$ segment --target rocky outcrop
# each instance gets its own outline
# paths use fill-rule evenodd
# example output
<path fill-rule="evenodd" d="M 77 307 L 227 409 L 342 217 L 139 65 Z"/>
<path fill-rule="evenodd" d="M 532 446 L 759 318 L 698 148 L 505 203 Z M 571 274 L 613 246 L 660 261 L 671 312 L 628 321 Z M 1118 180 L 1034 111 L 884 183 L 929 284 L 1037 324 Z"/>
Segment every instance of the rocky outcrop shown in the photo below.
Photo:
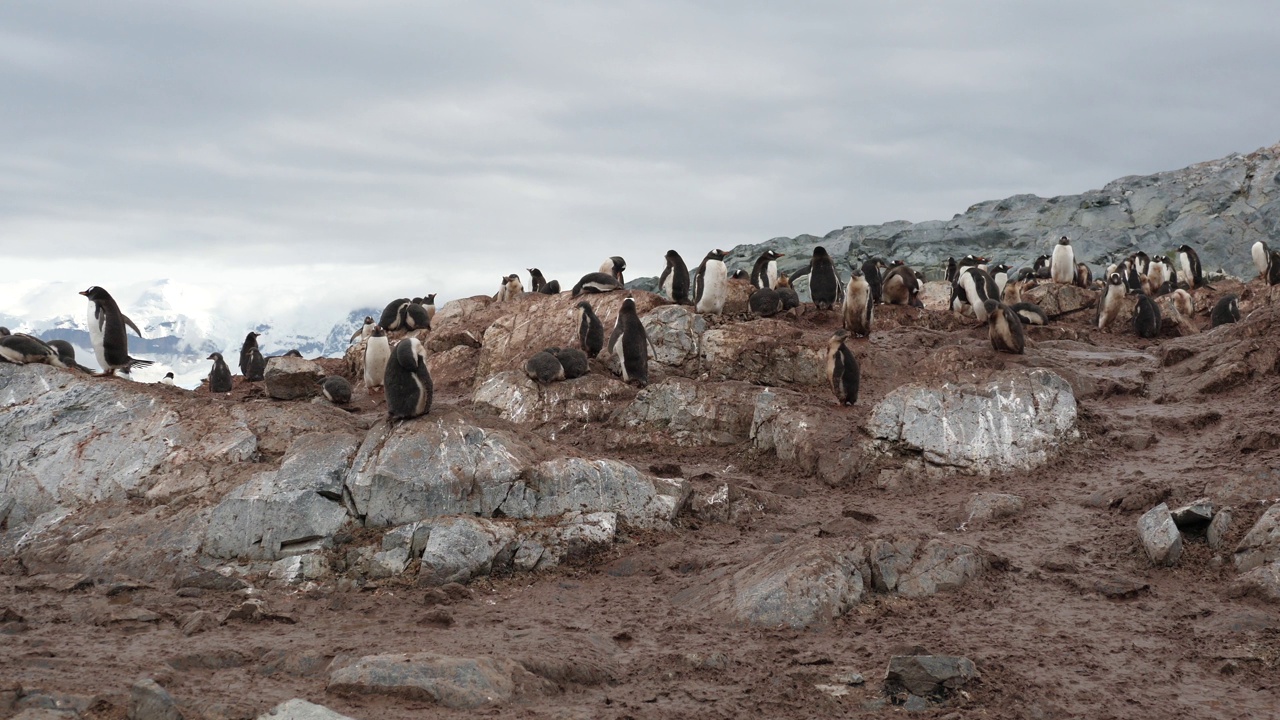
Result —
<path fill-rule="evenodd" d="M 636 389 L 618 379 L 600 374 L 591 374 L 575 379 L 542 385 L 528 378 L 523 372 L 511 370 L 498 373 L 483 381 L 473 394 L 473 401 L 478 409 L 494 413 L 508 421 L 524 424 L 541 424 L 551 422 L 599 422 L 607 420 L 614 412 L 636 396 Z"/>
<path fill-rule="evenodd" d="M 1240 542 L 1234 554 L 1234 563 L 1237 569 L 1242 572 L 1249 571 L 1264 564 L 1280 561 L 1280 504 L 1274 504 L 1263 514 Z"/>
<path fill-rule="evenodd" d="M 791 324 L 775 319 L 761 319 L 750 322 L 723 326 L 703 333 L 700 351 L 703 371 L 715 380 L 735 380 L 765 385 L 791 384 L 817 386 L 825 384 L 825 347 L 819 348 L 809 347 L 804 341 L 803 333 Z"/>
<path fill-rule="evenodd" d="M 317 396 L 320 391 L 319 384 L 326 374 L 317 363 L 301 358 L 286 356 L 268 358 L 264 379 L 267 393 L 272 398 L 283 400 L 296 400 Z"/>
<path fill-rule="evenodd" d="M 646 430 L 659 435 L 667 442 L 690 446 L 728 445 L 746 440 L 750 433 L 759 387 L 743 382 L 707 383 L 679 377 L 670 377 L 639 392 L 634 401 L 619 414 L 617 422 L 624 427 Z"/>
<path fill-rule="evenodd" d="M 707 331 L 707 324 L 704 318 L 689 306 L 669 305 L 655 308 L 641 318 L 648 339 L 652 347 L 653 361 L 674 368 L 684 367 L 697 362 L 702 335 Z"/>

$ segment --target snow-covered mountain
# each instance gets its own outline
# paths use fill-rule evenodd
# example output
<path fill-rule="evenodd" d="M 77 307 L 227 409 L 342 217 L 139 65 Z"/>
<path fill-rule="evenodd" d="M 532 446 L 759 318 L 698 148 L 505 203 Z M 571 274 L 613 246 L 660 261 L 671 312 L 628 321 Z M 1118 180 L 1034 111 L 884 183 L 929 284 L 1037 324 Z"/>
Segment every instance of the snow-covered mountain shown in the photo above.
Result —
<path fill-rule="evenodd" d="M 124 313 L 144 332 L 141 339 L 129 330 L 130 355 L 156 362 L 153 366 L 133 371 L 134 380 L 153 383 L 172 370 L 178 385 L 194 389 L 210 371 L 209 353 L 222 352 L 235 373 L 241 344 L 249 331 L 262 332 L 258 342 L 265 355 L 277 355 L 296 348 L 306 357 L 339 356 L 347 349 L 351 335 L 362 325 L 365 315 L 378 315 L 381 309 L 361 308 L 344 312 L 311 304 L 305 296 L 271 295 L 271 307 L 260 307 L 262 298 L 241 296 L 221 297 L 199 286 L 160 280 L 109 289 Z M 82 289 L 55 282 L 33 288 L 0 306 L 0 325 L 49 340 L 64 339 L 75 345 L 79 363 L 97 369 L 87 329 L 89 303 L 77 293 Z"/>

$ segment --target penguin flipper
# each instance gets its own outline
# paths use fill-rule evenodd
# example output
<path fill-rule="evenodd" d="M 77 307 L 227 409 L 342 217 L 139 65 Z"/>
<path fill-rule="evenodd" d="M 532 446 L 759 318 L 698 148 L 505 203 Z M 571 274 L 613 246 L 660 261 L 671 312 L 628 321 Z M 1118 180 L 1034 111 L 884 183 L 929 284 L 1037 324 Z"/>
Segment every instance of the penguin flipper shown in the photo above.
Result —
<path fill-rule="evenodd" d="M 614 328 L 609 338 L 607 345 L 608 350 L 611 354 L 615 354 L 615 346 L 618 340 L 622 335 L 622 327 L 621 323 L 617 323 Z"/>
<path fill-rule="evenodd" d="M 149 367 L 154 364 L 154 361 L 135 359 L 130 356 L 127 367 L 128 369 Z"/>
<path fill-rule="evenodd" d="M 121 313 L 121 317 L 126 325 L 131 328 L 132 328 L 139 338 L 145 338 L 142 332 L 138 327 L 128 316 Z"/>

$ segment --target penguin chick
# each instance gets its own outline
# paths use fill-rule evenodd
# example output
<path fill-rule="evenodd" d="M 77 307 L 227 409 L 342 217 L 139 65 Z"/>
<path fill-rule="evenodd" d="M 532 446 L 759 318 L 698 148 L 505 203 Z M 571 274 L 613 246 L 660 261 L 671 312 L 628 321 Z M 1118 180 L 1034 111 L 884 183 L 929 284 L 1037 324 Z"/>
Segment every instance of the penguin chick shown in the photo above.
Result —
<path fill-rule="evenodd" d="M 574 379 L 589 374 L 589 361 L 585 352 L 576 348 L 553 348 L 547 349 L 559 362 L 563 368 L 565 379 Z"/>
<path fill-rule="evenodd" d="M 828 379 L 839 405 L 852 405 L 856 403 L 860 384 L 860 368 L 851 350 L 843 342 L 850 335 L 847 330 L 842 329 L 835 332 L 829 340 L 826 367 Z"/>
<path fill-rule="evenodd" d="M 1215 304 L 1210 314 L 1211 324 L 1211 328 L 1226 324 L 1239 322 L 1240 318 L 1240 312 L 1238 302 L 1238 296 L 1234 294 L 1227 294 L 1220 298 Z"/>
<path fill-rule="evenodd" d="M 352 397 L 352 388 L 349 382 L 344 378 L 340 376 L 332 376 L 324 378 L 321 382 L 323 396 L 331 402 L 335 404 L 345 404 L 350 402 Z"/>
<path fill-rule="evenodd" d="M 846 289 L 842 312 L 842 320 L 844 329 L 855 336 L 870 337 L 874 310 L 874 300 L 871 286 L 867 281 L 861 269 L 854 269 Z"/>
<path fill-rule="evenodd" d="M 761 288 L 753 291 L 749 297 L 748 304 L 750 311 L 754 314 L 761 317 L 770 317 L 782 311 L 782 300 L 777 291 L 769 288 Z"/>
<path fill-rule="evenodd" d="M 989 338 L 995 351 L 1015 354 L 1023 354 L 1025 345 L 1025 336 L 1021 320 L 1009 307 L 990 297 L 984 304 L 988 322 Z"/>
<path fill-rule="evenodd" d="M 221 353 L 214 352 L 207 359 L 215 361 L 208 377 L 209 383 L 209 388 L 211 393 L 227 393 L 231 392 L 233 387 L 231 372 Z"/>
<path fill-rule="evenodd" d="M 392 356 L 387 362 L 383 382 L 385 389 L 388 414 L 391 419 L 408 419 L 429 413 L 433 398 L 433 383 L 427 365 L 426 349 L 416 337 L 407 337 L 397 343 Z"/>
<path fill-rule="evenodd" d="M 564 380 L 566 375 L 563 367 L 556 356 L 544 350 L 537 353 L 530 357 L 525 366 L 525 374 L 537 383 L 545 385 L 558 380 Z"/>
<path fill-rule="evenodd" d="M 595 313 L 590 303 L 586 301 L 581 301 L 576 305 L 579 322 L 578 333 L 579 346 L 589 358 L 594 358 L 602 351 L 604 343 L 604 329 L 602 323 Z"/>
<path fill-rule="evenodd" d="M 350 341 L 354 343 L 357 339 L 365 339 L 369 337 L 372 332 L 375 322 L 371 316 L 366 316 L 364 319 L 363 325 L 354 332 L 350 339 Z"/>
<path fill-rule="evenodd" d="M 263 381 L 266 362 L 261 353 L 257 341 L 261 333 L 249 332 L 243 342 L 240 354 L 239 367 L 246 381 Z"/>

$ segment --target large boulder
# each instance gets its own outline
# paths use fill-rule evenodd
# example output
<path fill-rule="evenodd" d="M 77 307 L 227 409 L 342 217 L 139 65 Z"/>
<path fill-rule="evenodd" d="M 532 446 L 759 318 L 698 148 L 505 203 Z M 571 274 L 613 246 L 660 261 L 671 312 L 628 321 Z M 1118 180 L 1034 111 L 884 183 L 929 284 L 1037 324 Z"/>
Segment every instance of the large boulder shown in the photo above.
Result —
<path fill-rule="evenodd" d="M 936 538 L 925 540 L 907 538 L 881 539 L 871 541 L 868 551 L 868 561 L 875 590 L 879 592 L 894 593 L 907 597 L 919 598 L 958 588 L 986 571 L 990 565 L 986 556 L 973 546 L 949 543 Z"/>
<path fill-rule="evenodd" d="M 706 332 L 707 324 L 704 318 L 689 306 L 669 305 L 654 308 L 641 319 L 651 346 L 654 361 L 670 367 L 677 368 L 696 363 L 699 356 L 699 349 L 702 335 Z"/>
<path fill-rule="evenodd" d="M 687 446 L 726 445 L 744 441 L 749 437 L 757 398 L 762 389 L 745 382 L 707 383 L 674 376 L 640 390 L 632 403 L 619 414 L 618 421 L 623 427 L 656 430 L 666 442 Z"/>
<path fill-rule="evenodd" d="M 757 394 L 749 432 L 753 447 L 764 452 L 774 451 L 778 458 L 793 465 L 806 474 L 812 474 L 819 469 L 822 442 L 820 430 L 823 426 L 820 415 L 803 397 L 793 392 L 776 389 L 767 389 Z"/>
<path fill-rule="evenodd" d="M 820 386 L 826 383 L 825 366 L 826 346 L 810 347 L 805 344 L 803 333 L 790 324 L 774 319 L 760 319 L 749 322 L 722 326 L 705 332 L 702 337 L 701 352 L 702 367 L 711 378 L 717 380 L 735 380 L 765 385 L 780 385 L 784 384 Z"/>
<path fill-rule="evenodd" d="M 1174 565 L 1180 557 L 1182 550 L 1182 537 L 1166 503 L 1161 503 L 1139 517 L 1138 525 L 1139 535 L 1147 555 L 1154 565 Z"/>
<path fill-rule="evenodd" d="M 1051 320 L 1066 314 L 1094 307 L 1098 299 L 1098 291 L 1082 288 L 1074 285 L 1045 282 L 1024 292 L 1023 300 L 1040 306 Z"/>
<path fill-rule="evenodd" d="M 482 381 L 473 393 L 473 401 L 479 409 L 495 413 L 504 419 L 523 424 L 541 424 L 551 422 L 599 422 L 608 419 L 617 409 L 636 396 L 636 389 L 615 378 L 596 373 L 565 381 L 541 385 L 530 379 L 521 371 L 510 370 L 498 373 Z"/>
<path fill-rule="evenodd" d="M 270 397 L 282 400 L 292 400 L 309 398 L 319 395 L 320 389 L 319 384 L 325 376 L 323 369 L 315 362 L 301 358 L 286 356 L 268 358 L 264 377 L 266 392 Z"/>
<path fill-rule="evenodd" d="M 1246 572 L 1262 565 L 1280 560 L 1280 504 L 1273 504 L 1259 519 L 1240 542 L 1234 554 L 1234 564 L 1239 572 Z"/>
<path fill-rule="evenodd" d="M 328 691 L 344 695 L 370 694 L 398 696 L 414 700 L 430 700 L 446 708 L 467 709 L 507 703 L 517 695 L 515 676 L 529 675 L 519 664 L 509 659 L 488 657 L 462 658 L 423 652 L 419 653 L 365 656 L 332 672 L 328 684 Z"/>
<path fill-rule="evenodd" d="M 489 573 L 497 557 L 510 549 L 517 533 L 510 525 L 472 516 L 438 518 L 428 524 L 429 530 L 419 572 L 420 583 L 431 585 L 442 585 L 453 582 L 465 582 L 475 576 Z"/>

